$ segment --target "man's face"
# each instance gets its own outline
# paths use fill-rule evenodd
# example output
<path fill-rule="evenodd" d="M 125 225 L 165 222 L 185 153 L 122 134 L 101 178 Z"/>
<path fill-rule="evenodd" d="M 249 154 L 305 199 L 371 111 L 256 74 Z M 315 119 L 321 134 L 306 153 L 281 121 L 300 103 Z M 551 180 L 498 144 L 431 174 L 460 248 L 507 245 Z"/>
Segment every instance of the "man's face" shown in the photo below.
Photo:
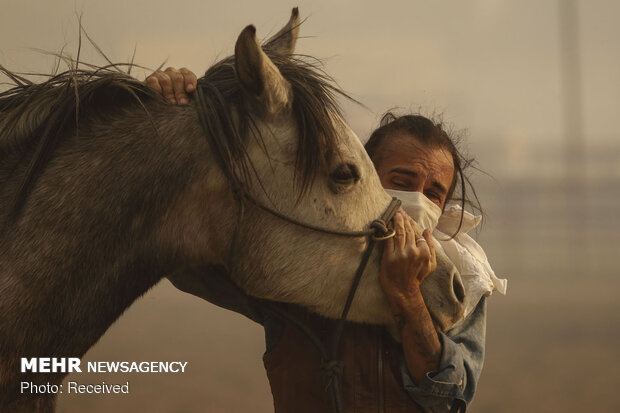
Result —
<path fill-rule="evenodd" d="M 442 209 L 446 201 L 447 194 L 452 182 L 454 174 L 454 164 L 451 154 L 442 148 L 427 147 L 410 135 L 403 135 L 386 140 L 382 147 L 378 148 L 377 155 L 378 160 L 376 167 L 381 182 L 384 188 L 396 190 L 421 192 L 428 198 Z"/>

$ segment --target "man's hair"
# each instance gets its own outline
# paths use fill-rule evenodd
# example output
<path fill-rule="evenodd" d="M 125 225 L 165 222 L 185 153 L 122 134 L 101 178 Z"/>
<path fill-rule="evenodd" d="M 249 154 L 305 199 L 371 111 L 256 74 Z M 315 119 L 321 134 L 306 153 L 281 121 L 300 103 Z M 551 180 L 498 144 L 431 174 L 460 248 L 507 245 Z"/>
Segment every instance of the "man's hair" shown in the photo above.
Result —
<path fill-rule="evenodd" d="M 474 163 L 474 159 L 464 157 L 457 147 L 458 143 L 444 128 L 442 122 L 436 122 L 424 116 L 417 114 L 411 114 L 399 116 L 390 111 L 383 115 L 378 128 L 373 131 L 365 146 L 367 152 L 376 167 L 382 160 L 384 153 L 383 149 L 386 142 L 398 136 L 409 135 L 427 147 L 444 149 L 451 154 L 454 165 L 454 172 L 451 184 L 447 194 L 444 206 L 450 201 L 458 201 L 464 211 L 466 205 L 482 214 L 481 206 L 474 188 L 465 172 Z M 470 197 L 467 188 L 471 191 L 472 196 Z M 455 197 L 455 191 L 460 195 Z M 461 216 L 460 230 L 463 216 Z"/>

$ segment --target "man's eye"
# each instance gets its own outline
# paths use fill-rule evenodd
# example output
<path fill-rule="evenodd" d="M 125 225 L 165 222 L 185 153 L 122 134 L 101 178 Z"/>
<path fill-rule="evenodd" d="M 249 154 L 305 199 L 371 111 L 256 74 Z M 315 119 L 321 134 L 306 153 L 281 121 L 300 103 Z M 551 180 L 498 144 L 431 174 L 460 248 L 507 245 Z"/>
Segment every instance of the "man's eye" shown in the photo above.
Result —
<path fill-rule="evenodd" d="M 424 195 L 434 203 L 441 208 L 443 208 L 443 202 L 444 202 L 442 198 L 439 194 L 435 193 L 425 193 Z"/>
<path fill-rule="evenodd" d="M 425 194 L 429 199 L 441 207 L 443 206 L 444 198 L 443 200 L 442 196 L 436 193 L 432 193 L 430 194 Z"/>
<path fill-rule="evenodd" d="M 409 185 L 408 182 L 407 182 L 400 180 L 392 180 L 392 184 L 396 187 L 401 188 L 408 188 Z"/>

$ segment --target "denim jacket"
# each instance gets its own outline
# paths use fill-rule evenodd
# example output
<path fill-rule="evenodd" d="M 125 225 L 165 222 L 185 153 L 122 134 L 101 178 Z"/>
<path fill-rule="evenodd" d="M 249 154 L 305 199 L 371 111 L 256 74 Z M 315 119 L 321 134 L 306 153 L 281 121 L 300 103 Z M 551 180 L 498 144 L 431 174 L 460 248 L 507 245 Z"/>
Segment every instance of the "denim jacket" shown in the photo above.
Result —
<path fill-rule="evenodd" d="M 427 373 L 420 385 L 414 383 L 404 362 L 401 369 L 403 381 L 406 390 L 411 396 L 425 411 L 433 413 L 448 412 L 458 399 L 468 405 L 473 398 L 483 365 L 484 358 L 486 327 L 486 297 L 482 297 L 475 309 L 467 318 L 445 333 L 439 333 L 439 337 L 442 344 L 442 353 L 438 370 Z"/>
<path fill-rule="evenodd" d="M 403 356 L 401 366 L 402 379 L 405 390 L 424 411 L 433 413 L 450 412 L 454 405 L 467 405 L 473 398 L 483 365 L 486 323 L 486 300 L 484 296 L 473 312 L 464 320 L 445 333 L 439 333 L 442 349 L 439 367 L 436 371 L 429 372 L 421 383 L 416 384 L 409 373 Z M 244 315 L 256 322 L 260 323 L 265 328 L 266 348 L 267 352 L 276 345 L 284 330 L 284 324 L 279 320 L 265 315 L 255 301 L 250 298 L 225 275 L 223 271 L 197 270 L 169 277 L 170 281 L 179 289 L 202 298 L 216 305 Z"/>

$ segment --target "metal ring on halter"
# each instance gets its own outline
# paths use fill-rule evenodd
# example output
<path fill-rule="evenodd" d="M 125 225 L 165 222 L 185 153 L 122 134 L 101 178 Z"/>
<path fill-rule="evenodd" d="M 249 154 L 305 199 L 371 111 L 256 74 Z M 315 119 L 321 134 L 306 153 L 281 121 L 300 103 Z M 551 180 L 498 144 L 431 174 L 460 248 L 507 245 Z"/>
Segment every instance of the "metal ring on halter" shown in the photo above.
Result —
<path fill-rule="evenodd" d="M 425 238 L 420 238 L 416 239 L 416 245 L 421 242 L 427 242 Z"/>
<path fill-rule="evenodd" d="M 395 236 L 396 233 L 395 230 L 390 228 L 387 233 L 384 234 L 386 235 L 379 235 L 381 236 L 374 234 L 372 235 L 372 239 L 376 241 L 383 241 L 391 238 Z"/>

